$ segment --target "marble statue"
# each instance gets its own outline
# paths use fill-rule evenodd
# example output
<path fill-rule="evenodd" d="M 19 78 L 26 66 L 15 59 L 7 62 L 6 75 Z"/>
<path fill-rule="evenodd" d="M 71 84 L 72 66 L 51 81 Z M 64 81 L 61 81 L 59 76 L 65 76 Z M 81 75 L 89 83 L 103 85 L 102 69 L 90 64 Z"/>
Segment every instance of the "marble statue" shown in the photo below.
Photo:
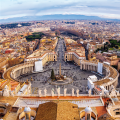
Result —
<path fill-rule="evenodd" d="M 51 90 L 52 97 L 54 97 L 54 89 Z"/>
<path fill-rule="evenodd" d="M 47 91 L 45 87 L 44 91 L 44 95 L 46 98 Z"/>
<path fill-rule="evenodd" d="M 66 89 L 65 87 L 64 92 L 64 96 L 66 96 L 67 87 Z"/>
<path fill-rule="evenodd" d="M 78 98 L 79 96 L 79 89 L 76 90 L 77 96 Z"/>
<path fill-rule="evenodd" d="M 9 89 L 7 85 L 5 85 L 3 93 L 3 96 L 8 97 L 10 96 L 9 91 Z"/>
<path fill-rule="evenodd" d="M 59 97 L 60 95 L 60 88 L 57 89 L 58 95 Z"/>
<path fill-rule="evenodd" d="M 89 96 L 91 96 L 91 89 L 89 89 L 88 94 L 89 92 Z"/>
<path fill-rule="evenodd" d="M 74 88 L 72 88 L 72 96 L 74 96 Z"/>
<path fill-rule="evenodd" d="M 39 89 L 38 93 L 40 98 L 41 96 L 42 98 L 42 94 L 41 91 L 43 91 Z"/>

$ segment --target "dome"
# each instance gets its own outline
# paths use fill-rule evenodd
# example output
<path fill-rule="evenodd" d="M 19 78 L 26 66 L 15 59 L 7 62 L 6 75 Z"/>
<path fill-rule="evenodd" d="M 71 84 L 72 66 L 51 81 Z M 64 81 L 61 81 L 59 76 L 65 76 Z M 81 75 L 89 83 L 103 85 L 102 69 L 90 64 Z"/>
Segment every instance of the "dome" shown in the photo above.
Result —
<path fill-rule="evenodd" d="M 89 106 L 85 108 L 85 112 L 92 112 L 92 110 Z"/>
<path fill-rule="evenodd" d="M 31 111 L 30 107 L 25 107 L 24 110 L 24 112 L 28 112 Z"/>

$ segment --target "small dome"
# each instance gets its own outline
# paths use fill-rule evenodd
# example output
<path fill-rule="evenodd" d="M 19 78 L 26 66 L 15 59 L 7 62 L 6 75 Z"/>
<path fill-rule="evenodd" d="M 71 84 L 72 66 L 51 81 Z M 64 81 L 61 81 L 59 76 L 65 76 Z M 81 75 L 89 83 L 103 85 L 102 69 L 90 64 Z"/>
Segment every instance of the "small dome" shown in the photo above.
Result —
<path fill-rule="evenodd" d="M 85 108 L 85 112 L 92 112 L 92 110 L 89 106 Z"/>
<path fill-rule="evenodd" d="M 30 107 L 25 107 L 24 110 L 24 112 L 28 112 L 31 111 Z"/>

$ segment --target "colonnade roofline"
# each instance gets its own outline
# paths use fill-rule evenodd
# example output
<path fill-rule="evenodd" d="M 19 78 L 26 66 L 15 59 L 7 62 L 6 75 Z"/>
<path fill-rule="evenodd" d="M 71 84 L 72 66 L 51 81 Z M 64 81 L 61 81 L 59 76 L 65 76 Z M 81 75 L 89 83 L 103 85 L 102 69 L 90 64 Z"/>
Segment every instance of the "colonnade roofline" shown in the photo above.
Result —
<path fill-rule="evenodd" d="M 116 87 L 118 83 L 118 79 L 119 75 L 117 70 L 111 66 L 107 65 L 103 63 L 103 69 L 107 70 L 106 71 L 106 76 L 103 78 L 99 80 L 94 82 L 96 84 L 94 85 L 104 86 L 105 88 L 109 87 L 108 88 L 112 86 L 110 85 L 114 85 Z M 80 65 L 81 69 L 93 71 L 97 72 L 98 62 L 93 62 L 86 60 L 81 60 L 81 61 Z"/>
<path fill-rule="evenodd" d="M 27 62 L 25 63 L 24 63 L 11 67 L 4 72 L 3 74 L 3 78 L 6 79 L 14 81 L 16 80 L 11 77 L 11 73 L 15 71 L 15 69 L 18 69 L 27 67 L 34 66 L 34 62 Z"/>
<path fill-rule="evenodd" d="M 48 54 L 55 54 L 56 56 L 56 52 L 45 52 L 42 56 L 30 57 L 24 58 L 26 59 L 39 58 L 43 59 L 41 58 L 44 57 Z"/>
<path fill-rule="evenodd" d="M 86 59 L 86 56 L 81 56 L 75 52 L 74 52 L 70 51 L 72 52 L 67 52 L 66 51 L 65 56 L 68 54 L 74 55 L 77 59 L 82 60 L 82 59 Z"/>

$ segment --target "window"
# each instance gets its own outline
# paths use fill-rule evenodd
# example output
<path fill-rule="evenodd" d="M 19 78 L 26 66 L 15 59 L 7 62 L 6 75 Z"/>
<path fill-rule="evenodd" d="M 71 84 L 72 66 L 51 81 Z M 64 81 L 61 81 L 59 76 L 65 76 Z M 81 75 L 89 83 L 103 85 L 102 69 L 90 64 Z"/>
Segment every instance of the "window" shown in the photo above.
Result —
<path fill-rule="evenodd" d="M 29 120 L 29 116 L 30 115 L 26 114 L 26 119 Z"/>
<path fill-rule="evenodd" d="M 116 115 L 120 115 L 120 112 L 116 112 Z"/>
<path fill-rule="evenodd" d="M 118 108 L 114 110 L 112 111 L 119 111 L 120 109 Z"/>
<path fill-rule="evenodd" d="M 90 114 L 87 114 L 87 120 L 90 120 Z"/>

